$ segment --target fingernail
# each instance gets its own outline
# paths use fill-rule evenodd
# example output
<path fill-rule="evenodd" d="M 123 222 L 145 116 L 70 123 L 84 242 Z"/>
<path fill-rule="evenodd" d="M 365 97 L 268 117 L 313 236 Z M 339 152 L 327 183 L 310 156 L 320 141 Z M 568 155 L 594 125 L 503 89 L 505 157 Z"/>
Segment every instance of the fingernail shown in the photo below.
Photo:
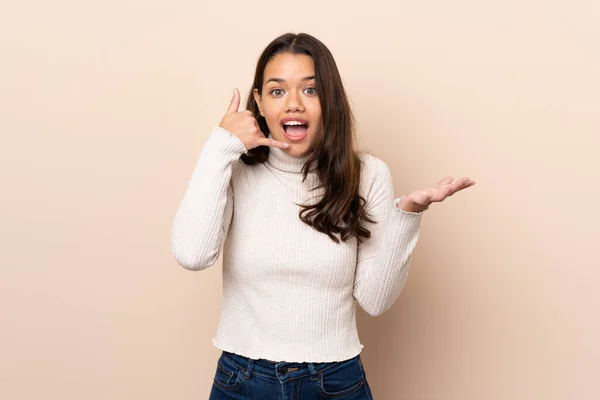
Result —
<path fill-rule="evenodd" d="M 283 147 L 288 148 L 289 146 L 289 144 L 287 143 L 283 143 Z"/>

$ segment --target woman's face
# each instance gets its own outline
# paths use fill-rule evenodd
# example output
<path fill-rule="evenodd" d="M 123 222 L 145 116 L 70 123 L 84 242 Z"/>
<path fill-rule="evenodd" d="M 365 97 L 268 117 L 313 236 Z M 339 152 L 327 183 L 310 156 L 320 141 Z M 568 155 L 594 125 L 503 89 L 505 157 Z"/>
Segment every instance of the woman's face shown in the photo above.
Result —
<path fill-rule="evenodd" d="M 307 153 L 313 140 L 321 132 L 321 107 L 316 87 L 314 64 L 312 57 L 304 54 L 281 53 L 272 58 L 265 67 L 264 77 L 261 96 L 256 88 L 253 94 L 261 114 L 265 119 L 270 132 L 274 139 L 291 144 L 289 148 L 282 150 L 293 156 L 301 156 Z"/>

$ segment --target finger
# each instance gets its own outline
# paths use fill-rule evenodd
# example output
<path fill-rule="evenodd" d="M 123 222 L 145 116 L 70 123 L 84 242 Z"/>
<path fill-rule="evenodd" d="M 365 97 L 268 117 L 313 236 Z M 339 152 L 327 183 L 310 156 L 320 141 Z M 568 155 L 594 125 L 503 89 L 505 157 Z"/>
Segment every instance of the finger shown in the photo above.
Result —
<path fill-rule="evenodd" d="M 442 185 L 432 188 L 426 189 L 426 191 L 429 195 L 429 201 L 434 202 L 439 202 L 443 201 L 454 194 L 459 191 L 475 184 L 476 183 L 468 178 L 463 178 L 450 185 Z M 444 181 L 442 179 L 440 182 Z"/>
<path fill-rule="evenodd" d="M 460 184 L 458 185 L 457 186 L 457 190 L 460 190 L 471 186 L 475 184 L 476 183 L 467 177 L 466 177 L 457 182 Z"/>
<path fill-rule="evenodd" d="M 451 196 L 455 193 L 459 191 L 469 187 L 475 184 L 476 183 L 468 178 L 464 178 L 454 183 L 456 184 L 451 185 L 447 191 L 447 196 Z"/>
<path fill-rule="evenodd" d="M 240 103 L 240 96 L 239 92 L 237 88 L 236 87 L 233 91 L 233 96 L 230 104 L 227 111 L 227 114 L 229 114 L 238 112 Z"/>
<path fill-rule="evenodd" d="M 444 178 L 443 178 L 436 183 L 436 186 L 441 186 L 449 184 L 453 181 L 453 178 L 451 177 L 446 177 Z"/>
<path fill-rule="evenodd" d="M 278 141 L 271 138 L 258 138 L 257 141 L 258 145 L 262 145 L 266 146 L 284 148 L 288 148 L 289 144 L 284 142 Z"/>

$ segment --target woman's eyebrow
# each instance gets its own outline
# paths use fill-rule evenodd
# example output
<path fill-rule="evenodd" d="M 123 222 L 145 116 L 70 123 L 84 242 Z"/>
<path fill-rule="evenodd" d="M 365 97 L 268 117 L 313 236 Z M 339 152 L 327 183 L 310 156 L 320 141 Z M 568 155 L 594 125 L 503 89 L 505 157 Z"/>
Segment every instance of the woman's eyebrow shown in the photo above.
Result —
<path fill-rule="evenodd" d="M 282 78 L 269 78 L 265 83 L 265 85 L 272 81 L 274 82 L 281 83 L 286 81 Z M 313 76 L 304 77 L 302 80 L 303 81 L 311 80 L 315 78 L 314 74 Z"/>

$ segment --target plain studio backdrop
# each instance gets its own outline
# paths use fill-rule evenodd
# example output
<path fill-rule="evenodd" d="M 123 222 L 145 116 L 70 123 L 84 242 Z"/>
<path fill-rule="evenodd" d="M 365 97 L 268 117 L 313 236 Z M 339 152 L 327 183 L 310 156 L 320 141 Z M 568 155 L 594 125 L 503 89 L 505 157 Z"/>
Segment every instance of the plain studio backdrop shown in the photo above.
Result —
<path fill-rule="evenodd" d="M 170 250 L 171 223 L 204 142 L 226 111 L 233 87 L 238 87 L 245 101 L 259 54 L 270 41 L 284 32 L 308 32 L 326 43 L 336 59 L 357 118 L 361 147 L 385 161 L 392 169 L 397 197 L 431 185 L 444 176 L 471 177 L 477 184 L 426 210 L 406 287 L 392 308 L 376 319 L 359 309 L 358 324 L 367 376 L 377 400 L 600 399 L 600 290 L 599 229 L 600 137 L 600 7 L 598 1 L 526 1 L 326 2 L 234 2 L 110 0 L 93 2 L 37 1 L 3 2 L 0 6 L 0 216 L 0 398 L 8 400 L 61 399 L 207 399 L 220 351 L 212 346 L 221 304 L 221 260 L 205 272 L 188 272 L 177 264 Z"/>

